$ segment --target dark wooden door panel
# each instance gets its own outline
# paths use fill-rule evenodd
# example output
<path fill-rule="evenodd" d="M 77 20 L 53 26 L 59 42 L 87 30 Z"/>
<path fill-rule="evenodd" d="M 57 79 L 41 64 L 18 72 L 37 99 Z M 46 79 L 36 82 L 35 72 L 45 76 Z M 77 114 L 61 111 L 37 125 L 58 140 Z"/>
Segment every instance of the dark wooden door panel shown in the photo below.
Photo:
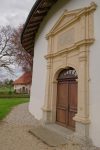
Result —
<path fill-rule="evenodd" d="M 66 124 L 66 110 L 61 109 L 57 109 L 57 114 L 56 118 L 57 122 L 64 124 Z"/>
<path fill-rule="evenodd" d="M 68 127 L 72 129 L 76 128 L 75 127 L 75 120 L 74 122 L 73 118 L 75 115 L 75 113 L 73 112 L 69 112 L 68 117 L 69 118 L 68 121 Z"/>
<path fill-rule="evenodd" d="M 65 80 L 59 82 L 58 80 L 57 91 L 57 99 L 56 114 L 56 119 L 57 123 L 70 128 L 75 128 L 75 120 L 74 122 L 73 118 L 75 115 L 77 111 L 77 82 L 75 80 L 71 80 L 65 81 L 67 80 L 63 81 Z"/>
<path fill-rule="evenodd" d="M 57 93 L 57 102 L 56 115 L 56 119 L 57 123 L 59 123 L 63 125 L 64 126 L 66 126 L 66 124 L 68 121 L 67 117 L 68 119 L 68 83 L 66 82 L 67 83 L 63 82 L 58 82 Z"/>
<path fill-rule="evenodd" d="M 77 113 L 77 82 L 75 81 L 71 82 L 69 84 L 69 99 L 68 97 L 69 101 L 69 109 L 71 109 L 71 111 L 76 111 Z"/>
<path fill-rule="evenodd" d="M 72 81 L 70 82 L 69 83 L 69 99 L 68 97 L 69 101 L 69 126 L 75 128 L 75 120 L 74 122 L 73 118 L 77 112 L 77 82 L 76 81 Z"/>
<path fill-rule="evenodd" d="M 68 107 L 68 83 L 64 83 L 60 82 L 59 84 L 58 82 L 58 87 L 57 94 L 58 92 L 57 101 L 57 106 L 64 107 L 64 108 Z"/>

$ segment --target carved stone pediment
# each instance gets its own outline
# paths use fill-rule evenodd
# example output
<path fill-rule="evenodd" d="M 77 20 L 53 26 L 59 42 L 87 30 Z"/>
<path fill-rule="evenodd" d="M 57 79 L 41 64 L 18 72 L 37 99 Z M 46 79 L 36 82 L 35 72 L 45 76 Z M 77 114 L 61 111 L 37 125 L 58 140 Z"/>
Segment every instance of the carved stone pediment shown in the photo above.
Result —
<path fill-rule="evenodd" d="M 51 32 L 59 29 L 65 25 L 69 22 L 73 20 L 74 19 L 76 14 L 75 13 L 69 14 L 68 13 L 66 10 L 64 13 L 58 21 L 54 28 L 53 28 Z"/>
<path fill-rule="evenodd" d="M 94 26 L 93 19 L 93 13 L 97 7 L 95 3 L 92 2 L 89 7 L 87 7 L 75 10 L 69 11 L 66 10 L 51 30 L 46 36 L 49 42 L 48 51 L 48 55 L 56 56 L 67 51 L 69 51 L 77 49 L 81 46 L 84 45 L 89 45 L 93 43 L 94 39 L 94 33 L 93 28 L 94 30 L 93 24 Z"/>
<path fill-rule="evenodd" d="M 74 22 L 81 18 L 82 15 L 87 15 L 89 13 L 93 12 L 96 8 L 97 7 L 95 3 L 93 1 L 89 7 L 87 7 L 83 8 L 70 11 L 65 10 L 65 11 L 61 17 L 59 19 L 51 30 L 47 35 L 46 37 L 48 38 L 50 35 L 53 35 L 60 30 L 65 27 L 68 26 Z"/>

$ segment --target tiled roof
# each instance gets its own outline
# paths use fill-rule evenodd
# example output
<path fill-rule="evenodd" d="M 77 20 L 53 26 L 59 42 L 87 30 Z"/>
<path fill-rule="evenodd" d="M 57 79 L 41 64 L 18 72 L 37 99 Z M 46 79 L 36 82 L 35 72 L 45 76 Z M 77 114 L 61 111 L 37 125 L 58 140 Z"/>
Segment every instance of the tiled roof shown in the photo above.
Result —
<path fill-rule="evenodd" d="M 31 72 L 27 72 L 25 73 L 20 77 L 16 80 L 15 80 L 13 84 L 15 85 L 22 84 L 26 85 L 27 84 L 31 84 L 32 80 L 32 73 Z"/>

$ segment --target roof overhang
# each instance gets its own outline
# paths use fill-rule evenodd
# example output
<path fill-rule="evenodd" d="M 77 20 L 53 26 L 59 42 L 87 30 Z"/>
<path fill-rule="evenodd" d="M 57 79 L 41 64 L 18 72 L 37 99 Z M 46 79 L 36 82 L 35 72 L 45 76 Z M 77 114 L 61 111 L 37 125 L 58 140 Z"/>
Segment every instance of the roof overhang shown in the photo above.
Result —
<path fill-rule="evenodd" d="M 51 7 L 54 5 L 57 0 L 36 0 L 36 1 L 31 10 L 29 14 L 23 29 L 21 37 L 21 43 L 24 49 L 32 55 L 34 55 L 34 47 L 35 37 L 41 23 Z"/>

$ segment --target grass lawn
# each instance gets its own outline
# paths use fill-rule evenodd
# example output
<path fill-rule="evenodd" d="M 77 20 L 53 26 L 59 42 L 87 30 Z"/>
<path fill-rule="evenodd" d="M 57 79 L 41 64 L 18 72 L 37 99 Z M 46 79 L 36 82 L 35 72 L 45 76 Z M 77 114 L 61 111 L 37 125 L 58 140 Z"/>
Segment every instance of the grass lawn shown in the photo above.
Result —
<path fill-rule="evenodd" d="M 2 92 L 9 93 L 7 92 L 12 91 L 13 93 L 14 89 L 13 87 L 9 88 L 11 87 L 0 87 L 0 92 Z"/>
<path fill-rule="evenodd" d="M 19 104 L 20 104 L 24 103 L 29 102 L 29 98 L 0 98 L 0 120 L 2 120 L 5 116 L 6 118 L 6 115 L 10 112 L 13 107 Z"/>

